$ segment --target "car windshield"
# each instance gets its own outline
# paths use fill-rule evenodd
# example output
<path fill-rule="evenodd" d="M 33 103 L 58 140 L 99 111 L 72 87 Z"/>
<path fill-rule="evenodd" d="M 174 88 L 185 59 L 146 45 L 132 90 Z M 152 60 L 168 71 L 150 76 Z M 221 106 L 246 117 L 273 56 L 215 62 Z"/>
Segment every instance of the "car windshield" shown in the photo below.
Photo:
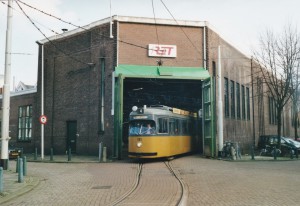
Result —
<path fill-rule="evenodd" d="M 155 125 L 155 121 L 143 120 L 141 121 L 131 121 L 129 125 L 129 134 L 130 136 L 135 135 L 152 135 L 156 133 Z"/>
<path fill-rule="evenodd" d="M 300 148 L 300 143 L 296 141 L 289 138 L 285 138 L 285 140 L 289 142 L 289 143 L 294 145 L 295 147 Z"/>

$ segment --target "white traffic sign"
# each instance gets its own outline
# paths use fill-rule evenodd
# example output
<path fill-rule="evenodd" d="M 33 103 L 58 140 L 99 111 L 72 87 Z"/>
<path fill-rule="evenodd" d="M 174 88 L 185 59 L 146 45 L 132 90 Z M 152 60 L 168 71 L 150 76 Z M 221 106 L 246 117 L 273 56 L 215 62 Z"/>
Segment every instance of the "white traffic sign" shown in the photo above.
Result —
<path fill-rule="evenodd" d="M 41 115 L 39 119 L 41 124 L 46 124 L 47 122 L 47 116 L 45 115 Z"/>

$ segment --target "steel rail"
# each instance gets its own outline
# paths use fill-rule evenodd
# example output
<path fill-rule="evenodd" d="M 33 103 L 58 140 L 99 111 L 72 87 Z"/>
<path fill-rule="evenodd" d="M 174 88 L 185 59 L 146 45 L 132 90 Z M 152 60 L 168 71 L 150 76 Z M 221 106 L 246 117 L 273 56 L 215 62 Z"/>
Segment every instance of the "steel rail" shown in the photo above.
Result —
<path fill-rule="evenodd" d="M 140 182 L 142 170 L 143 168 L 143 163 L 139 163 L 137 168 L 137 172 L 134 185 L 133 186 L 131 189 L 121 196 L 116 200 L 108 205 L 109 206 L 113 206 L 117 205 L 123 201 L 131 194 L 136 190 Z"/>
<path fill-rule="evenodd" d="M 164 162 L 167 167 L 174 176 L 178 181 L 180 184 L 181 190 L 181 194 L 179 199 L 176 204 L 176 206 L 186 206 L 186 205 L 188 194 L 187 190 L 184 183 L 179 177 L 179 174 L 178 176 L 170 163 L 170 161 L 165 162 L 167 161 Z"/>

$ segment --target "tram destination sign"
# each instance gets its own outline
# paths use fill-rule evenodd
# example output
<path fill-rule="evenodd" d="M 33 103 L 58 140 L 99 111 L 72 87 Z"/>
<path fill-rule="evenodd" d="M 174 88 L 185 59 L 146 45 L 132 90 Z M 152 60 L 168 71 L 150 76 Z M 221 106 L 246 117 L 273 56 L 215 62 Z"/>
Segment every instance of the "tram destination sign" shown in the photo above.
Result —
<path fill-rule="evenodd" d="M 173 58 L 177 56 L 177 46 L 175 45 L 167 45 L 153 44 L 149 44 L 148 47 L 148 56 L 159 57 L 166 57 Z"/>

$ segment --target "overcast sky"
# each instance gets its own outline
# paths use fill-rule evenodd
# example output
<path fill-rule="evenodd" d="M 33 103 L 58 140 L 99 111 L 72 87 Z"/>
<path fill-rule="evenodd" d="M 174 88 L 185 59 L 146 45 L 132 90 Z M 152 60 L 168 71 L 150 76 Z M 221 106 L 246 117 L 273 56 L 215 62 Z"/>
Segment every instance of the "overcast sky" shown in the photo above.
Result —
<path fill-rule="evenodd" d="M 300 0 L 183 0 L 153 0 L 154 6 L 154 10 L 156 18 L 162 18 L 173 19 L 162 3 L 163 1 L 176 20 L 185 20 L 208 21 L 219 34 L 244 53 L 250 56 L 252 50 L 258 47 L 258 38 L 267 28 L 275 31 L 279 31 L 286 25 L 291 23 L 300 30 Z M 38 45 L 34 42 L 45 38 L 28 20 L 21 12 L 16 2 L 13 2 L 13 19 L 12 54 L 12 69 L 11 74 L 13 83 L 13 76 L 17 85 L 20 80 L 26 84 L 36 84 L 37 76 Z M 79 26 L 83 26 L 95 21 L 109 17 L 110 13 L 110 0 L 90 0 L 86 1 L 78 0 L 20 0 L 30 5 L 45 12 L 50 13 L 67 21 Z M 152 5 L 152 0 L 111 0 L 112 6 L 112 15 L 116 15 L 146 17 L 154 17 Z M 62 28 L 66 28 L 70 30 L 75 29 L 74 27 L 49 17 L 35 10 L 29 8 L 23 4 L 19 3 L 28 15 L 33 19 L 35 23 L 47 36 L 51 36 L 56 35 L 51 30 L 60 33 Z M 4 74 L 6 24 L 7 10 L 7 0 L 0 0 L 0 74 Z"/>

